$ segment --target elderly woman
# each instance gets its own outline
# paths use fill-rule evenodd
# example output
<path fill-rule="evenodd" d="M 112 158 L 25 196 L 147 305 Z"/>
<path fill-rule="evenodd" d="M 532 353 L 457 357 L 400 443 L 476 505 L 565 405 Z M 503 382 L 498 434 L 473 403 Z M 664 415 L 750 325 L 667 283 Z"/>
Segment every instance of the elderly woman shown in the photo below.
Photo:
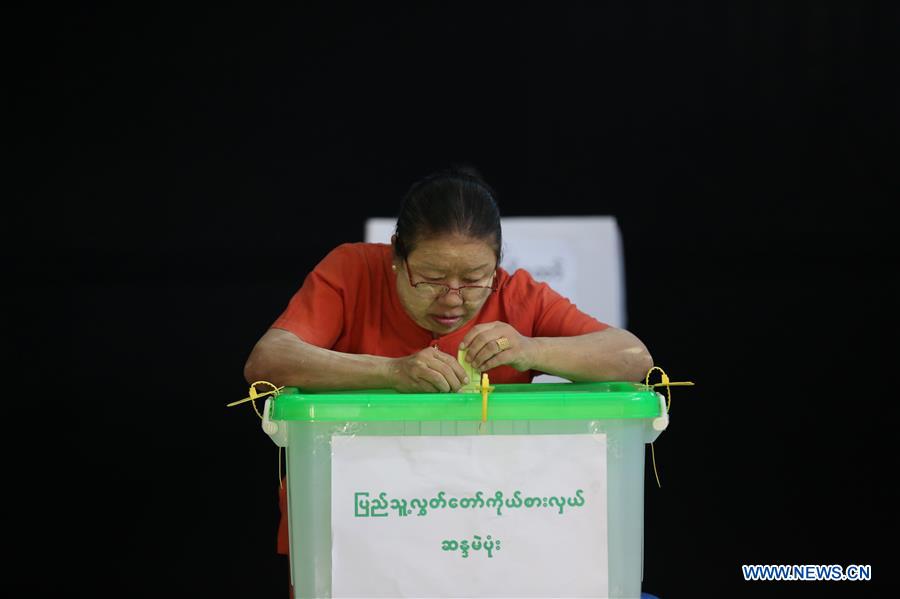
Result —
<path fill-rule="evenodd" d="M 351 243 L 334 248 L 310 273 L 285 310 L 255 346 L 244 368 L 248 382 L 266 380 L 275 384 L 314 389 L 391 388 L 401 392 L 455 392 L 468 382 L 457 360 L 457 349 L 467 349 L 467 359 L 477 370 L 488 372 L 492 383 L 524 383 L 543 372 L 576 381 L 641 380 L 653 363 L 643 343 L 630 332 L 601 323 L 522 269 L 510 274 L 500 267 L 502 237 L 499 212 L 491 188 L 479 178 L 464 172 L 446 171 L 429 176 L 413 185 L 403 200 L 392 244 Z"/>
<path fill-rule="evenodd" d="M 629 332 L 601 323 L 522 269 L 510 274 L 500 267 L 502 237 L 499 212 L 491 188 L 477 176 L 456 170 L 435 173 L 413 185 L 403 200 L 392 244 L 350 243 L 335 248 L 309 274 L 284 311 L 254 347 L 244 369 L 247 382 L 265 380 L 275 384 L 312 389 L 392 388 L 401 392 L 455 392 L 469 382 L 457 359 L 457 349 L 467 349 L 467 359 L 477 371 L 488 372 L 491 383 L 525 383 L 541 372 L 577 381 L 640 380 L 652 366 L 652 359 L 642 342 Z M 287 554 L 287 521 L 283 516 L 278 537 L 278 552 Z M 282 490 L 281 504 L 284 515 L 286 499 Z"/>

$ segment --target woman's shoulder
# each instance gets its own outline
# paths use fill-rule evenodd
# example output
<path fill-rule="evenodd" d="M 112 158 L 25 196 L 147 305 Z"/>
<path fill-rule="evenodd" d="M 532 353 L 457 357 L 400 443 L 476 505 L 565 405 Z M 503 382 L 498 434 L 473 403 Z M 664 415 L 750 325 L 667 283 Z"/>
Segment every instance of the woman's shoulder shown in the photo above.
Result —
<path fill-rule="evenodd" d="M 370 268 L 378 264 L 382 264 L 390 260 L 391 248 L 390 244 L 362 242 L 347 242 L 339 245 L 330 251 L 327 256 L 323 259 L 323 263 L 328 263 L 334 265 L 339 265 L 345 268 L 354 266 Z"/>
<path fill-rule="evenodd" d="M 370 261 L 375 260 L 380 261 L 391 255 L 391 248 L 390 244 L 384 243 L 370 243 L 366 241 L 355 241 L 341 244 L 329 252 L 327 256 L 348 260 L 363 260 Z"/>
<path fill-rule="evenodd" d="M 517 313 L 532 310 L 540 310 L 567 298 L 561 295 L 547 282 L 538 280 L 527 270 L 519 268 L 511 274 L 503 269 L 498 269 L 498 285 L 501 290 L 499 300 L 511 311 Z"/>
<path fill-rule="evenodd" d="M 326 283 L 329 287 L 342 289 L 345 294 L 358 293 L 365 289 L 378 288 L 390 271 L 390 257 L 391 247 L 385 244 L 353 242 L 340 244 L 332 249 L 315 267 L 311 275 Z"/>
<path fill-rule="evenodd" d="M 508 293 L 515 294 L 526 294 L 534 291 L 541 287 L 547 286 L 547 284 L 536 281 L 529 271 L 518 267 L 513 273 L 510 273 L 502 267 L 498 267 L 498 283 L 499 287 Z"/>

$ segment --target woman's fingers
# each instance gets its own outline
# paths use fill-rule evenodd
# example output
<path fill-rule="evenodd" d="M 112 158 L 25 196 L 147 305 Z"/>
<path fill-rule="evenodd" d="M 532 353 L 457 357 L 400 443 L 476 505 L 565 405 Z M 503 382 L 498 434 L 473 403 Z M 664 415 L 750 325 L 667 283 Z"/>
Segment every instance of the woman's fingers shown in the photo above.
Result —
<path fill-rule="evenodd" d="M 429 347 L 417 353 L 413 362 L 412 376 L 417 382 L 416 387 L 418 391 L 429 392 L 437 391 L 442 392 L 457 391 L 464 384 L 465 372 L 457 361 L 452 357 L 442 352 L 436 347 Z"/>
<path fill-rule="evenodd" d="M 436 348 L 434 354 L 437 359 L 449 370 L 447 371 L 441 370 L 445 375 L 447 380 L 455 393 L 463 385 L 467 382 L 466 372 L 459 363 L 456 357 L 443 352 Z"/>
<path fill-rule="evenodd" d="M 450 389 L 450 385 L 443 374 L 434 368 L 437 362 L 431 355 L 432 350 L 424 350 L 415 356 L 411 373 L 411 377 L 415 382 L 415 389 L 424 392 L 448 392 Z"/>
<path fill-rule="evenodd" d="M 468 382 L 466 372 L 455 357 L 443 352 L 438 348 L 433 346 L 424 349 L 402 360 L 404 366 L 406 383 L 399 386 L 399 390 L 419 392 L 458 392 L 460 388 Z M 496 366 L 513 363 L 518 352 L 516 348 L 522 339 L 513 328 L 505 323 L 497 322 L 476 326 L 467 336 L 470 340 L 467 346 L 467 358 L 476 369 L 486 371 Z M 502 345 L 498 345 L 497 339 L 505 339 Z"/>
<path fill-rule="evenodd" d="M 468 351 L 467 358 L 471 358 L 472 366 L 481 370 L 489 370 L 492 366 L 488 367 L 488 361 L 502 353 L 510 352 L 506 355 L 511 357 L 515 351 L 517 343 L 518 336 L 511 327 L 495 327 L 484 331 L 475 336 Z M 503 347 L 497 341 L 501 339 L 505 340 Z M 500 358 L 501 363 L 504 358 Z"/>
<path fill-rule="evenodd" d="M 495 320 L 495 322 L 480 324 L 473 327 L 465 336 L 460 344 L 461 348 L 468 349 L 470 358 L 480 349 L 487 332 L 499 325 L 505 324 Z"/>

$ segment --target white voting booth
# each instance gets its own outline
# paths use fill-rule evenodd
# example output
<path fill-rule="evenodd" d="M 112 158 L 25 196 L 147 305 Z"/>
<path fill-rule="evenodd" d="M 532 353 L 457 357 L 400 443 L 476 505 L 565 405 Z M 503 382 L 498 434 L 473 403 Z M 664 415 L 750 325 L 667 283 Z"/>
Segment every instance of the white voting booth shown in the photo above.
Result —
<path fill-rule="evenodd" d="M 626 322 L 625 303 L 624 272 L 621 238 L 616 219 L 611 216 L 584 216 L 580 217 L 509 217 L 501 219 L 503 239 L 503 256 L 501 266 L 511 273 L 520 268 L 529 271 L 536 280 L 547 282 L 552 288 L 575 303 L 581 310 L 608 324 L 622 328 Z M 389 243 L 396 225 L 396 218 L 372 218 L 367 220 L 365 228 L 365 242 Z M 546 375 L 536 378 L 536 382 L 554 382 L 562 379 Z"/>

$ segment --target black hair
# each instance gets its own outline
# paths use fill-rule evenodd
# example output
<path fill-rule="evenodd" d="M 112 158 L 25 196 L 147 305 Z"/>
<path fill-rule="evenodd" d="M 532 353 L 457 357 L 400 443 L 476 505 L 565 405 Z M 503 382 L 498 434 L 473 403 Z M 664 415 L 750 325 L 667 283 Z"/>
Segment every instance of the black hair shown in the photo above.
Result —
<path fill-rule="evenodd" d="M 480 176 L 476 170 L 469 166 L 457 166 L 433 173 L 414 183 L 403 198 L 396 226 L 395 255 L 401 259 L 406 259 L 420 239 L 443 234 L 459 234 L 486 241 L 493 249 L 499 266 L 501 258 L 502 237 L 499 211 L 493 190 Z"/>

